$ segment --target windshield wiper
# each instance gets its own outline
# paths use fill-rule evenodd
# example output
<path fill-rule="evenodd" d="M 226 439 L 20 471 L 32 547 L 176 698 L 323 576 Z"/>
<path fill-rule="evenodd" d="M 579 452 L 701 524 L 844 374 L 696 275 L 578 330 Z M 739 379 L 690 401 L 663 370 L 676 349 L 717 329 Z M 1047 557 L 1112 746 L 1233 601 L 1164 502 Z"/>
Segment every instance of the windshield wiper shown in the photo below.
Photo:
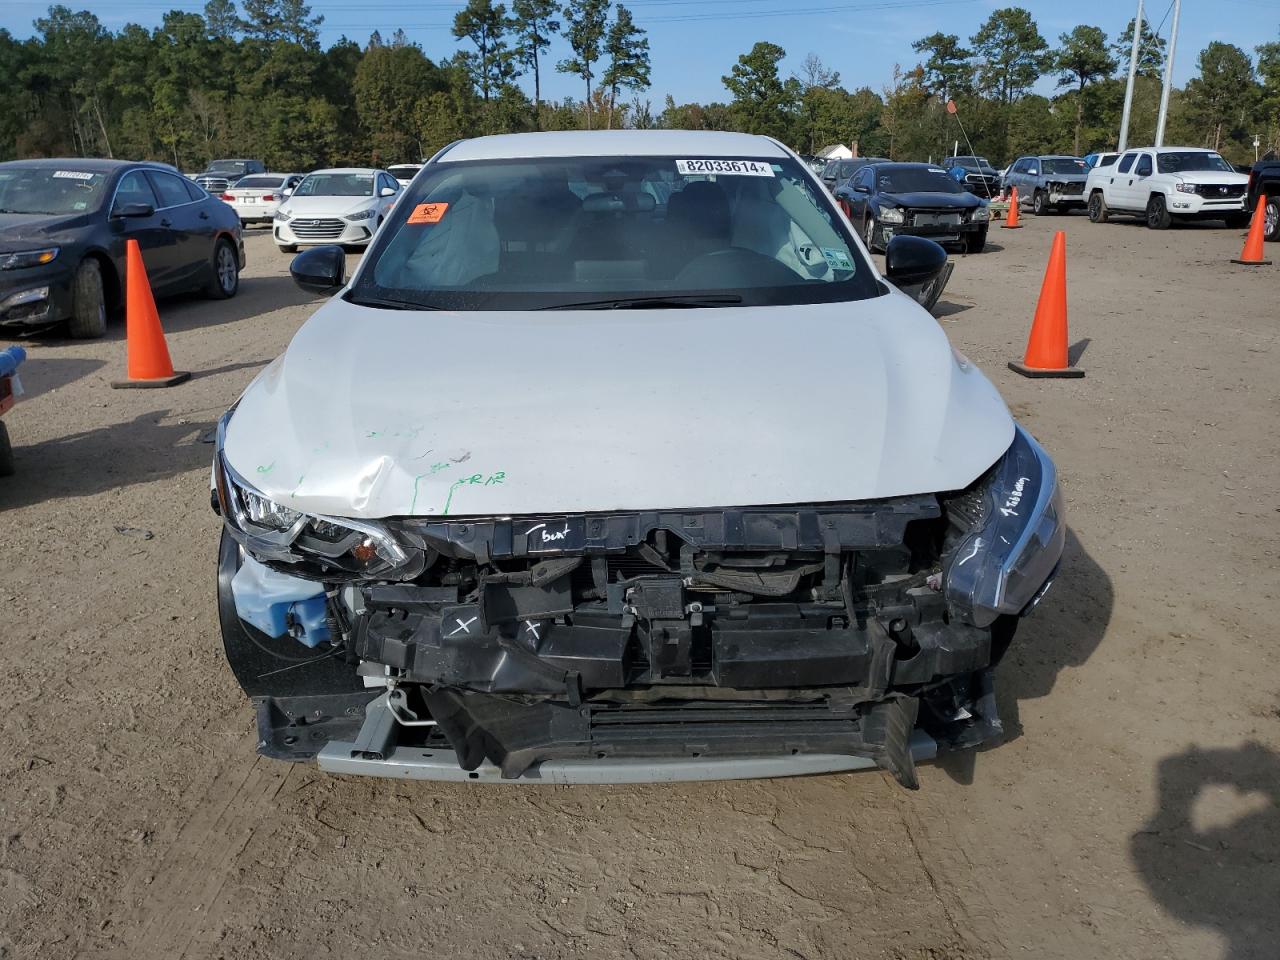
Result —
<path fill-rule="evenodd" d="M 691 308 L 734 305 L 743 303 L 743 297 L 734 293 L 725 295 L 660 295 L 641 297 L 606 299 L 563 304 L 542 308 L 548 310 L 593 309 L 646 309 Z"/>
<path fill-rule="evenodd" d="M 409 310 L 436 311 L 444 308 L 414 302 L 389 298 L 365 297 L 351 297 L 347 300 L 354 305 L 393 310 Z"/>

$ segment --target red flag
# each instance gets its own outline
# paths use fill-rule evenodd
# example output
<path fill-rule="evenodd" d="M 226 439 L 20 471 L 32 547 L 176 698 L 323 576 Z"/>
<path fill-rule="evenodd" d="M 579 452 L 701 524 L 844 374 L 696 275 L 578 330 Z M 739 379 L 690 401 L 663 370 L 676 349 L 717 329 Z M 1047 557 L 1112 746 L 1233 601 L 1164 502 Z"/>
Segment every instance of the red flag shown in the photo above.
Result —
<path fill-rule="evenodd" d="M 946 109 L 948 113 L 953 115 L 957 113 L 957 107 L 954 100 L 948 100 L 946 105 Z"/>

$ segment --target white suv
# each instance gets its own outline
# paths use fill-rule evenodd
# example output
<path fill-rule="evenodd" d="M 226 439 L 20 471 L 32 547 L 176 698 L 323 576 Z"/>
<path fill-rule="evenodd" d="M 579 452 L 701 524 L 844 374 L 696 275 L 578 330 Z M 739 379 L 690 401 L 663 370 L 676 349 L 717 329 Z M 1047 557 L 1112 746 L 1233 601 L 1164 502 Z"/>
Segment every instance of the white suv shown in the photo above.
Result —
<path fill-rule="evenodd" d="M 1167 229 L 1175 219 L 1223 219 L 1229 227 L 1238 228 L 1248 225 L 1249 213 L 1246 207 L 1247 176 L 1238 172 L 1215 151 L 1199 148 L 1163 147 L 1134 149 L 1126 152 L 1112 165 L 1095 167 L 1090 171 L 1085 188 L 1090 219 L 1096 223 L 1106 222 L 1110 215 L 1117 213 L 1144 217 L 1150 229 Z"/>

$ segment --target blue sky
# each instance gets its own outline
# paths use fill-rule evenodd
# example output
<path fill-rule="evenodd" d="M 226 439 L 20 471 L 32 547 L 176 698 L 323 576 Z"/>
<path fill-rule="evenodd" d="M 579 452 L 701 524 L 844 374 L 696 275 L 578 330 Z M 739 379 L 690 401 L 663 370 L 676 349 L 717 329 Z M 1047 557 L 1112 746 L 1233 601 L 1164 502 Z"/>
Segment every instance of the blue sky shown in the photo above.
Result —
<path fill-rule="evenodd" d="M 650 37 L 653 87 L 646 95 L 658 111 L 667 92 L 681 102 L 728 99 L 720 79 L 740 55 L 761 39 L 777 43 L 789 53 L 783 69 L 793 72 L 811 51 L 840 72 L 843 83 L 850 88 L 866 85 L 880 91 L 890 79 L 895 62 L 907 67 L 918 61 L 909 43 L 938 29 L 967 39 L 994 8 L 1008 4 L 990 0 L 850 0 L 842 5 L 825 0 L 632 0 L 627 4 Z M 355 3 L 332 0 L 312 0 L 313 11 L 325 15 L 321 39 L 326 46 L 344 35 L 363 44 L 374 28 L 387 37 L 399 26 L 434 59 L 449 55 L 456 46 L 449 29 L 453 14 L 465 4 L 460 0 L 371 0 Z M 1196 55 L 1212 39 L 1235 43 L 1251 53 L 1255 44 L 1280 38 L 1280 0 L 1221 0 L 1212 4 L 1188 0 L 1183 6 L 1174 78 L 1179 85 L 1195 74 Z M 1050 44 L 1079 22 L 1099 26 L 1114 39 L 1135 12 L 1136 0 L 1074 0 L 1070 3 L 1025 2 Z M 204 0 L 135 0 L 125 3 L 102 0 L 90 3 L 67 2 L 74 9 L 89 8 L 113 31 L 131 21 L 154 27 L 167 9 L 201 10 Z M 32 21 L 47 9 L 48 0 L 0 0 L 0 25 L 20 38 L 32 35 Z M 553 63 L 567 52 L 560 40 L 551 49 L 544 68 L 544 89 L 549 96 L 582 95 L 581 81 L 553 72 Z M 1171 0 L 1148 0 L 1146 15 L 1168 37 Z M 1053 80 L 1044 80 L 1040 92 L 1052 92 Z"/>

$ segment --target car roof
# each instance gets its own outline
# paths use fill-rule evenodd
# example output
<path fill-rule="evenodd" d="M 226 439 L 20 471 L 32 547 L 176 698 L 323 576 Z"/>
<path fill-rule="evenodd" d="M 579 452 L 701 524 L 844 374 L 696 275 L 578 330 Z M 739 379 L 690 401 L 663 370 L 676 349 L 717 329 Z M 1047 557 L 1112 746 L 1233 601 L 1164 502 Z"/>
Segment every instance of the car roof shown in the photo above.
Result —
<path fill-rule="evenodd" d="M 33 158 L 29 159 L 11 161 L 1 164 L 0 167 L 12 165 L 31 166 L 56 169 L 77 168 L 86 172 L 110 173 L 127 167 L 142 166 L 157 169 L 174 170 L 175 168 L 157 162 L 147 161 L 134 161 L 98 158 Z"/>
<path fill-rule="evenodd" d="M 656 156 L 723 157 L 787 157 L 791 154 L 775 141 L 763 136 L 725 132 L 665 130 L 617 130 L 613 131 L 572 131 L 495 135 L 460 141 L 440 156 L 437 162 L 456 162 L 472 160 L 593 156 L 598 157 Z"/>
<path fill-rule="evenodd" d="M 324 168 L 311 171 L 306 175 L 323 174 L 367 174 L 372 175 L 383 171 L 378 168 Z"/>
<path fill-rule="evenodd" d="M 1051 159 L 1081 160 L 1083 158 L 1075 156 L 1062 154 L 1043 154 L 1039 155 L 1030 155 L 1042 160 Z"/>
<path fill-rule="evenodd" d="M 1211 153 L 1216 154 L 1220 152 L 1211 148 L 1184 146 L 1163 146 L 1157 147 L 1151 146 L 1127 147 L 1125 153 L 1142 150 L 1147 151 L 1152 151 L 1157 153 L 1178 152 L 1190 152 Z"/>

